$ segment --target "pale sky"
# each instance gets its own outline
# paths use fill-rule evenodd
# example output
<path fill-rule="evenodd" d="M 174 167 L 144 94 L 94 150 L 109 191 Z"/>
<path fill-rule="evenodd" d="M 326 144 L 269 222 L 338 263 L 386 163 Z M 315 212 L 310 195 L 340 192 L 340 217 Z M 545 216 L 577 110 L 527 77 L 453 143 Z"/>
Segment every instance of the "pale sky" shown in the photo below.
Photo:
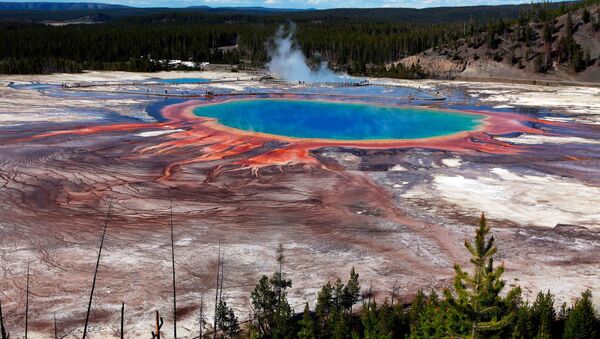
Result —
<path fill-rule="evenodd" d="M 177 7 L 200 6 L 222 7 L 241 6 L 257 6 L 277 8 L 313 8 L 324 9 L 328 8 L 369 7 L 397 7 L 420 8 L 429 7 L 452 6 L 493 5 L 529 3 L 532 1 L 530 0 L 426 0 L 416 1 L 418 0 L 104 0 L 57 0 L 53 1 L 37 1 L 40 2 L 94 2 L 119 4 L 137 7 Z M 12 1 L 0 0 L 0 2 L 10 2 Z"/>

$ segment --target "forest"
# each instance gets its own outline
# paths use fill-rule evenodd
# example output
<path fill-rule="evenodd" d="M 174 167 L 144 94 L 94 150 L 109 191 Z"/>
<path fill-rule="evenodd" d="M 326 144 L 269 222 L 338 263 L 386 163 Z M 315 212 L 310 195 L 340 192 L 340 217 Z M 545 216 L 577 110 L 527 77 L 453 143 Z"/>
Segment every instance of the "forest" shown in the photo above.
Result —
<path fill-rule="evenodd" d="M 415 297 L 409 302 L 401 301 L 394 288 L 384 300 L 376 301 L 370 287 L 366 290 L 361 284 L 359 273 L 353 267 L 346 281 L 326 282 L 317 294 L 314 309 L 306 302 L 303 312 L 295 313 L 287 296 L 294 283 L 286 277 L 285 250 L 281 243 L 276 252 L 277 268 L 271 275 L 262 275 L 250 295 L 251 307 L 250 319 L 241 320 L 223 295 L 223 285 L 224 275 L 220 260 L 217 266 L 214 319 L 209 324 L 202 299 L 199 306 L 198 338 L 301 338 L 305 339 L 328 338 L 363 338 L 367 339 L 404 338 L 561 338 L 594 339 L 600 337 L 600 319 L 592 301 L 592 294 L 588 289 L 571 305 L 557 305 L 553 294 L 548 291 L 540 291 L 532 303 L 524 299 L 521 288 L 517 285 L 507 286 L 502 277 L 505 269 L 504 265 L 496 265 L 494 259 L 497 249 L 490 227 L 482 213 L 472 241 L 465 240 L 464 246 L 470 257 L 470 268 L 464 268 L 456 263 L 454 267 L 455 274 L 453 283 L 441 292 L 420 290 L 414 291 Z M 171 336 L 169 329 L 162 329 L 163 319 L 156 310 L 156 332 L 151 332 L 152 338 L 159 338 L 158 332 Z M 9 339 L 10 331 L 4 324 L 0 299 L 0 322 L 2 339 Z M 121 337 L 127 332 L 121 320 Z M 175 302 L 172 313 L 177 315 Z M 177 337 L 175 326 L 172 337 Z"/>
<path fill-rule="evenodd" d="M 228 10 L 190 10 L 146 9 L 138 14 L 136 9 L 111 9 L 119 14 L 111 17 L 96 10 L 90 12 L 110 18 L 110 22 L 94 24 L 51 26 L 35 20 L 36 16 L 44 16 L 40 11 L 19 12 L 7 11 L 0 14 L 0 73 L 27 73 L 79 72 L 85 69 L 97 70 L 152 71 L 170 69 L 162 60 L 184 60 L 188 61 L 233 64 L 243 68 L 261 68 L 268 59 L 269 42 L 278 26 L 293 21 L 299 27 L 296 35 L 299 44 L 308 57 L 328 60 L 333 68 L 357 75 L 386 75 L 396 77 L 420 77 L 425 75 L 418 69 L 400 69 L 401 65 L 390 70 L 387 64 L 436 46 L 451 44 L 458 39 L 478 34 L 498 22 L 513 22 L 525 13 L 537 12 L 539 16 L 555 16 L 579 5 L 575 3 L 542 3 L 516 6 L 445 8 L 423 10 L 391 9 L 300 11 L 286 12 L 236 9 Z M 50 18 L 63 17 L 70 11 L 51 11 L 44 14 Z M 224 46 L 238 46 L 232 49 L 218 49 Z M 76 11 L 80 16 L 86 12 Z"/>

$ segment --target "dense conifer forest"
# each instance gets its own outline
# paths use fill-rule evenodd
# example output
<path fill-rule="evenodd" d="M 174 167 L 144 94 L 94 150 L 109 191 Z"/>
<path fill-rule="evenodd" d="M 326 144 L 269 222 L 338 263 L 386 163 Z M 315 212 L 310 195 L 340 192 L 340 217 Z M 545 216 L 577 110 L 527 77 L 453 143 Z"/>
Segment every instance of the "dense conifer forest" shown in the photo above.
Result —
<path fill-rule="evenodd" d="M 418 69 L 406 70 L 400 65 L 390 70 L 387 64 L 436 46 L 451 44 L 458 39 L 470 37 L 498 24 L 515 21 L 525 13 L 535 12 L 536 16 L 553 17 L 582 4 L 545 3 L 519 6 L 449 8 L 422 10 L 396 9 L 301 11 L 286 12 L 242 9 L 222 10 L 114 9 L 75 12 L 79 15 L 97 15 L 109 21 L 105 23 L 52 26 L 43 23 L 39 18 L 54 19 L 74 18 L 72 11 L 26 12 L 5 11 L 0 13 L 0 73 L 33 73 L 78 72 L 84 69 L 101 70 L 156 71 L 170 68 L 162 60 L 182 60 L 186 61 L 234 64 L 241 68 L 262 67 L 268 59 L 268 43 L 278 26 L 293 20 L 298 26 L 297 39 L 306 55 L 316 60 L 327 59 L 334 68 L 361 75 L 384 75 L 400 77 L 419 77 L 425 75 Z M 237 48 L 218 48 L 237 45 Z"/>

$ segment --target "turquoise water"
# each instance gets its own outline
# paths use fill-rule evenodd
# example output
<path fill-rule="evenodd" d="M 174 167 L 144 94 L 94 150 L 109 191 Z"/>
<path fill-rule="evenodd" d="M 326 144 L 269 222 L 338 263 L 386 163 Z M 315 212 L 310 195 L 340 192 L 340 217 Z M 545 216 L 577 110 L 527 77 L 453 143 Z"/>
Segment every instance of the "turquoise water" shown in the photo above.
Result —
<path fill-rule="evenodd" d="M 209 79 L 197 78 L 174 78 L 172 79 L 164 79 L 160 80 L 160 82 L 172 84 L 177 84 L 186 83 L 190 84 L 197 83 L 206 83 L 211 81 Z"/>
<path fill-rule="evenodd" d="M 299 100 L 259 99 L 257 100 L 240 100 L 200 106 L 194 109 L 196 116 L 215 118 L 223 125 L 242 130 L 298 138 L 310 138 L 344 140 L 410 139 L 424 138 L 447 135 L 462 131 L 476 129 L 484 116 L 455 112 L 448 112 L 418 107 L 397 107 L 322 101 Z"/>

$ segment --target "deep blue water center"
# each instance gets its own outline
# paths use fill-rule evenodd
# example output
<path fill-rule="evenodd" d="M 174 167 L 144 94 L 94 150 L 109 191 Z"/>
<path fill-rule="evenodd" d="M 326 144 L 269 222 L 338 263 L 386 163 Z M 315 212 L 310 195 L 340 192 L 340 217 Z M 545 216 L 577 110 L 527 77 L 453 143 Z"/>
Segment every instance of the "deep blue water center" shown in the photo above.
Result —
<path fill-rule="evenodd" d="M 237 100 L 200 106 L 193 110 L 197 116 L 217 119 L 222 125 L 246 131 L 258 132 L 289 137 L 346 140 L 416 139 L 447 135 L 477 128 L 485 116 L 456 112 L 450 112 L 421 107 L 403 107 L 383 106 L 359 103 L 350 103 L 308 100 L 258 99 L 256 100 Z"/>
<path fill-rule="evenodd" d="M 159 81 L 164 83 L 171 84 L 186 84 L 205 83 L 210 82 L 210 80 L 209 79 L 197 78 L 173 78 L 171 79 L 162 79 Z"/>

